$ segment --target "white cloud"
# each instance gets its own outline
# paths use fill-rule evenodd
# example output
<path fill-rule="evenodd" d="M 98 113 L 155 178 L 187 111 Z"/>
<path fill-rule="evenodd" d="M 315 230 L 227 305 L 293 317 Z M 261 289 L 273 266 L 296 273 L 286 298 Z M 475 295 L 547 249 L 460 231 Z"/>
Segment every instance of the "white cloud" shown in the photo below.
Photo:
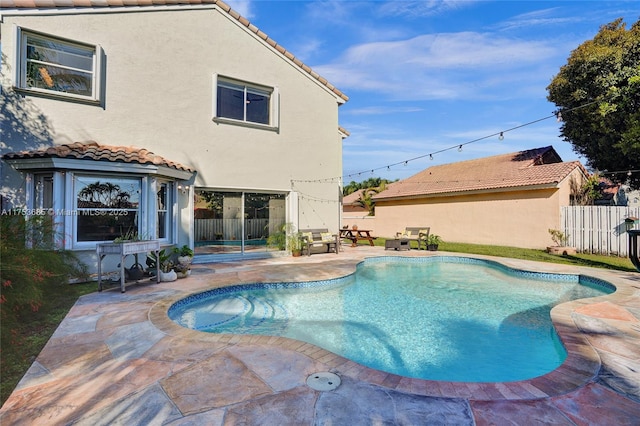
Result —
<path fill-rule="evenodd" d="M 584 17 L 579 16 L 563 17 L 554 16 L 559 10 L 559 8 L 552 8 L 548 9 L 539 10 L 515 16 L 497 25 L 497 27 L 503 30 L 518 30 L 528 27 L 555 26 L 574 24 L 579 23 L 584 21 Z"/>
<path fill-rule="evenodd" d="M 550 69 L 546 62 L 565 52 L 550 41 L 530 41 L 484 33 L 467 32 L 422 35 L 403 40 L 359 44 L 348 49 L 332 64 L 314 66 L 314 69 L 342 90 L 366 90 L 385 94 L 391 98 L 408 100 L 425 99 L 491 98 L 499 95 L 497 91 L 506 90 L 510 96 L 517 95 L 519 91 L 527 91 L 527 86 L 534 82 L 539 85 L 541 77 L 547 83 L 552 75 L 538 73 L 540 68 Z"/>
<path fill-rule="evenodd" d="M 397 16 L 413 18 L 438 15 L 457 9 L 466 8 L 473 5 L 476 2 L 470 1 L 446 0 L 438 0 L 404 1 L 391 0 L 382 4 L 378 9 L 378 13 L 383 16 Z"/>

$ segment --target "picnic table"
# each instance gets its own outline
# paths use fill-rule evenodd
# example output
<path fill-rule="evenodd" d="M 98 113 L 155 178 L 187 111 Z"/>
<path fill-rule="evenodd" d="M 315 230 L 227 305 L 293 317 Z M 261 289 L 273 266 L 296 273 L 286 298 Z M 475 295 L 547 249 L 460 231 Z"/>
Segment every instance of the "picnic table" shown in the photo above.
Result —
<path fill-rule="evenodd" d="M 340 238 L 348 239 L 352 241 L 352 247 L 355 247 L 357 245 L 357 241 L 362 240 L 367 240 L 370 246 L 374 246 L 374 240 L 378 237 L 373 237 L 369 234 L 373 231 L 370 230 L 352 229 L 340 229 Z"/>

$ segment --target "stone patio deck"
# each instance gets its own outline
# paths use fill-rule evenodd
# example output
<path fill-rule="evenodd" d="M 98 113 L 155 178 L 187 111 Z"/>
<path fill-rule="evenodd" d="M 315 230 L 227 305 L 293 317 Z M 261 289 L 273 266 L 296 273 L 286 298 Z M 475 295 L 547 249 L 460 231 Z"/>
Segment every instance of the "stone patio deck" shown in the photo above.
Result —
<path fill-rule="evenodd" d="M 281 337 L 207 334 L 178 327 L 165 315 L 170 304 L 192 292 L 239 283 L 301 281 L 334 278 L 352 273 L 357 263 L 368 256 L 426 256 L 447 254 L 421 251 L 387 252 L 381 247 L 346 247 L 338 256 L 332 254 L 201 265 L 195 265 L 191 277 L 171 283 L 131 285 L 123 295 L 117 288 L 84 296 L 78 300 L 0 411 L 1 425 L 235 425 L 347 425 L 396 424 L 515 425 L 536 423 L 562 425 L 639 425 L 640 412 L 640 274 L 493 258 L 513 268 L 558 273 L 578 273 L 607 280 L 619 288 L 614 294 L 593 299 L 574 301 L 553 308 L 552 319 L 570 355 L 559 369 L 532 380 L 503 383 L 459 383 L 410 379 L 367 368 L 313 345 Z M 310 373 L 328 371 L 338 374 L 342 384 L 333 391 L 317 391 L 305 384 Z"/>

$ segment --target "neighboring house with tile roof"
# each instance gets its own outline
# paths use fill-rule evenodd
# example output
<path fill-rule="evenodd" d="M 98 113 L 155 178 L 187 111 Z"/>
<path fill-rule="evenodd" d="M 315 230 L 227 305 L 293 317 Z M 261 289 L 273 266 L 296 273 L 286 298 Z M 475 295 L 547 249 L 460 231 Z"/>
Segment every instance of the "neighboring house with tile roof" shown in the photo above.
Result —
<path fill-rule="evenodd" d="M 430 167 L 408 178 L 389 185 L 388 189 L 373 197 L 376 203 L 375 233 L 380 236 L 391 236 L 408 226 L 429 226 L 432 233 L 439 235 L 446 241 L 511 246 L 530 248 L 543 248 L 551 244 L 548 229 L 560 229 L 561 207 L 571 204 L 570 180 L 574 179 L 581 183 L 589 174 L 579 161 L 563 162 L 552 146 L 542 148 Z"/>
<path fill-rule="evenodd" d="M 343 213 L 351 213 L 359 215 L 365 215 L 365 216 L 369 214 L 369 210 L 364 206 L 360 200 L 364 193 L 365 189 L 360 189 L 348 195 L 344 196 L 342 200 L 343 208 Z"/>
<path fill-rule="evenodd" d="M 162 246 L 189 245 L 207 259 L 239 256 L 268 255 L 265 239 L 288 221 L 302 228 L 339 229 L 339 191 L 338 183 L 316 184 L 319 179 L 342 174 L 342 141 L 349 133 L 338 124 L 338 108 L 349 98 L 223 2 L 216 0 L 162 1 L 0 0 L 0 33 L 2 37 L 2 139 L 2 208 L 46 209 L 54 214 L 61 236 L 59 246 L 85 253 L 89 263 L 95 264 L 95 246 L 130 230 L 161 241 Z"/>

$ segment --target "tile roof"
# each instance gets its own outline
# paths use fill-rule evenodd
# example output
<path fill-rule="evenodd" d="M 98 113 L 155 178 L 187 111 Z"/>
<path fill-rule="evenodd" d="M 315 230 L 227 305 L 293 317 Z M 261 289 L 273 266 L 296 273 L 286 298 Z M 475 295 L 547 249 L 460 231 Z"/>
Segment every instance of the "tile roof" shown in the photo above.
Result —
<path fill-rule="evenodd" d="M 221 0 L 0 0 L 0 8 L 6 13 L 7 9 L 41 9 L 86 8 L 90 9 L 111 8 L 151 8 L 161 6 L 182 6 L 215 5 L 219 7 L 276 50 L 326 87 L 337 96 L 346 102 L 350 99 L 342 92 L 284 48 L 269 37 Z"/>
<path fill-rule="evenodd" d="M 588 174 L 579 161 L 563 162 L 554 149 L 549 146 L 541 148 L 430 167 L 406 179 L 390 184 L 387 190 L 374 196 L 373 200 L 380 200 L 394 198 L 414 197 L 438 195 L 452 195 L 465 192 L 502 189 L 557 184 L 565 178 L 576 168 L 581 168 L 584 174 Z"/>
<path fill-rule="evenodd" d="M 344 196 L 342 201 L 343 205 L 355 205 L 357 200 L 358 200 L 365 190 L 361 189 L 360 189 L 348 195 Z"/>
<path fill-rule="evenodd" d="M 6 153 L 2 158 L 6 160 L 13 160 L 37 158 L 66 158 L 86 160 L 146 164 L 150 164 L 168 167 L 177 170 L 185 171 L 194 173 L 193 169 L 176 162 L 171 161 L 155 154 L 147 149 L 134 147 L 102 145 L 94 141 L 78 142 L 70 144 L 58 145 L 41 149 Z"/>

